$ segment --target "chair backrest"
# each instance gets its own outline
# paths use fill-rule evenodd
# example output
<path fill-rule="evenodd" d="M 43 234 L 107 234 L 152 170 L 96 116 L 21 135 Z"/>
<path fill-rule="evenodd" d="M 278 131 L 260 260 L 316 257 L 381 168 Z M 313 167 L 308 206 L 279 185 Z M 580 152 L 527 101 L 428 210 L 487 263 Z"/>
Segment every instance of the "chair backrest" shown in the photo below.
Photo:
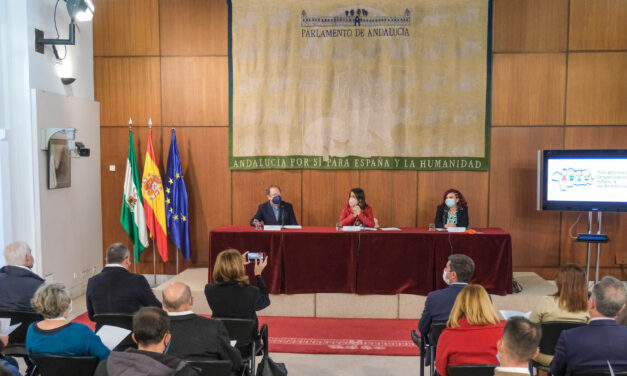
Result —
<path fill-rule="evenodd" d="M 26 334 L 29 326 L 34 322 L 40 321 L 44 319 L 40 314 L 34 312 L 12 311 L 0 311 L 0 318 L 11 318 L 11 325 L 18 323 L 22 324 L 12 332 L 9 337 L 9 343 L 14 344 L 20 344 L 25 343 Z"/>
<path fill-rule="evenodd" d="M 584 370 L 580 371 L 576 371 L 572 373 L 572 376 L 608 376 L 612 375 L 619 376 L 627 376 L 627 371 L 619 371 L 621 372 L 614 371 L 612 374 L 609 369 L 600 369 L 596 369 Z"/>
<path fill-rule="evenodd" d="M 133 314 L 123 313 L 108 313 L 104 314 L 95 314 L 94 318 L 98 327 L 105 325 L 115 326 L 133 331 L 132 330 Z"/>
<path fill-rule="evenodd" d="M 231 362 L 227 360 L 195 360 L 189 361 L 187 361 L 188 364 L 201 370 L 200 376 L 230 376 Z"/>
<path fill-rule="evenodd" d="M 224 318 L 215 318 L 216 320 L 220 320 L 225 326 L 229 334 L 230 340 L 236 340 L 236 347 L 243 347 L 248 345 L 254 341 L 253 335 L 253 331 L 256 324 L 255 319 Z"/>
<path fill-rule="evenodd" d="M 453 376 L 494 376 L 494 369 L 499 365 L 476 364 L 478 365 L 464 365 L 448 366 L 447 371 L 448 375 Z"/>
<path fill-rule="evenodd" d="M 553 355 L 554 353 L 557 342 L 562 331 L 565 330 L 575 328 L 580 326 L 587 325 L 587 324 L 580 322 L 568 322 L 554 321 L 552 322 L 545 322 L 541 324 L 542 332 L 542 337 L 539 346 L 540 351 L 542 354 Z"/>
<path fill-rule="evenodd" d="M 437 345 L 437 342 L 441 334 L 446 327 L 446 322 L 433 322 L 431 326 L 431 331 L 430 331 L 433 341 L 434 345 Z"/>
<path fill-rule="evenodd" d="M 30 357 L 39 370 L 42 376 L 64 376 L 68 375 L 79 376 L 93 376 L 94 372 L 100 360 L 96 357 L 86 356 L 67 356 L 47 354 L 31 354 Z"/>

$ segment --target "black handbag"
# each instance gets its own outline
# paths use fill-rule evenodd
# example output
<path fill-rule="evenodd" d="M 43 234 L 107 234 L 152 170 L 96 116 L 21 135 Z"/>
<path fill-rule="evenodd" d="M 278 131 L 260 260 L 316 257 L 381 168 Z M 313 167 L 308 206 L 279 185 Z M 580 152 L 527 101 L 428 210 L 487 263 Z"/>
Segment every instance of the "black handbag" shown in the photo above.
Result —
<path fill-rule="evenodd" d="M 288 372 L 284 363 L 277 363 L 272 360 L 269 356 L 264 356 L 259 364 L 257 369 L 256 376 L 287 376 Z"/>

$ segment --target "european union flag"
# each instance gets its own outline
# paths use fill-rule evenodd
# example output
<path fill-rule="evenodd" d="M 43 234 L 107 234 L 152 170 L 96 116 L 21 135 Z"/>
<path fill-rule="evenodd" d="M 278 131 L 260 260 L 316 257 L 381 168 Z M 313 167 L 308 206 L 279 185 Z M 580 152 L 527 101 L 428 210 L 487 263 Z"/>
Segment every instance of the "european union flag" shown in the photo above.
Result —
<path fill-rule="evenodd" d="M 167 171 L 164 184 L 165 193 L 167 232 L 176 245 L 182 252 L 185 259 L 190 258 L 189 228 L 188 207 L 188 200 L 187 193 L 182 171 L 176 137 L 174 129 L 172 129 L 172 135 L 167 164 Z"/>

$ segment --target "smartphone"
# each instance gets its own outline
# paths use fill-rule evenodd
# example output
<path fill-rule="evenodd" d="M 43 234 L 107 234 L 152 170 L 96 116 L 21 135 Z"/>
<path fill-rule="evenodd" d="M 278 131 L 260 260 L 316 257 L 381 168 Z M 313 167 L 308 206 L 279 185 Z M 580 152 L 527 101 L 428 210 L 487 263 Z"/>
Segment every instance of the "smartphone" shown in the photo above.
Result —
<path fill-rule="evenodd" d="M 265 254 L 261 252 L 253 253 L 254 252 L 249 252 L 247 255 L 247 261 L 250 262 L 254 260 L 258 260 L 263 261 L 265 257 Z"/>

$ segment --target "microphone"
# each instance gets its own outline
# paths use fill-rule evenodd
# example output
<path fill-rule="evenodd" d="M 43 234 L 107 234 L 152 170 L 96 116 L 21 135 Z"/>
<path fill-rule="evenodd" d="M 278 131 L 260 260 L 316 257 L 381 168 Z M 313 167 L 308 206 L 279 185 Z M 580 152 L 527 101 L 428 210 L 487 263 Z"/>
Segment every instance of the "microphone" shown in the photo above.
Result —
<path fill-rule="evenodd" d="M 280 205 L 281 221 L 281 226 L 284 226 L 285 218 L 285 214 L 284 205 L 282 201 Z"/>

